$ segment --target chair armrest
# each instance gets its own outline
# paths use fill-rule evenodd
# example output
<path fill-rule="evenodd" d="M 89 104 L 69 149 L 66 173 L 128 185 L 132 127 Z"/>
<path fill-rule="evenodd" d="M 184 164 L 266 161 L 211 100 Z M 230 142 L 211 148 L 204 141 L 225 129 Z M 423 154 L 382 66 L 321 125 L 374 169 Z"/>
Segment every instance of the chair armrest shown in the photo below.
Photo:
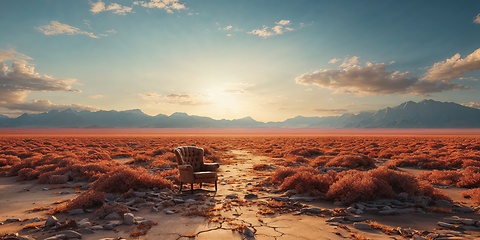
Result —
<path fill-rule="evenodd" d="M 193 168 L 192 166 L 188 164 L 183 164 L 185 165 L 178 165 L 178 169 L 181 171 L 189 171 L 193 172 Z"/>
<path fill-rule="evenodd" d="M 209 171 L 213 171 L 213 172 L 217 171 L 217 169 L 221 166 L 217 163 L 204 163 L 202 169 L 202 170 Z"/>
<path fill-rule="evenodd" d="M 192 166 L 188 164 L 183 164 L 185 165 L 178 165 L 179 172 L 180 176 L 180 181 L 184 183 L 193 183 L 194 181 L 193 168 Z"/>

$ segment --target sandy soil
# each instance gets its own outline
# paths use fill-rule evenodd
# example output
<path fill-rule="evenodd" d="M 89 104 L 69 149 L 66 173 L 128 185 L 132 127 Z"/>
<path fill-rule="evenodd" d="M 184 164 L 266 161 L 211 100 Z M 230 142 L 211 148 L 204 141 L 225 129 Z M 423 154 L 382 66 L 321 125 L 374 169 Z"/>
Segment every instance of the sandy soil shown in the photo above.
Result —
<path fill-rule="evenodd" d="M 111 230 L 99 230 L 91 234 L 83 234 L 82 239 L 120 238 L 131 239 L 274 239 L 282 240 L 291 239 L 348 239 L 354 236 L 375 239 L 404 239 L 398 235 L 390 236 L 376 229 L 362 230 L 356 229 L 351 221 L 340 222 L 327 222 L 332 216 L 332 209 L 343 214 L 348 206 L 335 206 L 330 202 L 317 200 L 301 195 L 298 201 L 288 203 L 292 205 L 285 213 L 261 214 L 265 207 L 272 198 L 286 198 L 280 191 L 257 191 L 256 185 L 268 175 L 268 171 L 253 171 L 252 166 L 258 163 L 268 163 L 273 160 L 262 156 L 256 156 L 246 150 L 231 150 L 232 158 L 225 161 L 230 163 L 220 167 L 218 191 L 214 191 L 213 185 L 204 184 L 202 190 L 196 185 L 193 196 L 188 189 L 174 197 L 184 199 L 185 203 L 173 205 L 154 212 L 151 206 L 145 205 L 132 213 L 136 216 L 156 223 L 146 234 L 135 238 L 131 237 L 132 233 L 138 230 L 136 225 L 120 225 Z M 31 211 L 35 208 L 50 208 L 54 202 L 74 198 L 76 195 L 71 185 L 48 185 L 38 184 L 34 181 L 24 182 L 17 182 L 15 178 L 0 178 L 0 219 L 4 224 L 0 226 L 0 234 L 19 232 L 23 235 L 35 236 L 39 240 L 55 234 L 32 229 L 22 230 L 27 223 L 22 220 L 38 217 L 43 221 L 39 223 L 44 224 L 49 215 L 44 211 Z M 462 239 L 480 239 L 480 232 L 444 230 L 440 230 L 436 222 L 453 215 L 445 213 L 415 213 L 384 216 L 365 212 L 361 217 L 395 228 L 399 227 L 444 234 L 457 235 Z M 84 218 L 89 218 L 93 222 L 97 221 L 92 214 L 71 215 L 67 214 L 58 214 L 59 220 L 72 219 L 79 221 Z M 215 215 L 209 219 L 189 213 L 199 209 L 211 210 Z M 468 204 L 463 198 L 459 198 L 459 188 L 443 189 L 457 201 Z M 480 220 L 479 213 L 469 213 L 467 214 L 454 214 L 460 217 Z M 19 218 L 21 222 L 6 223 L 7 219 Z M 307 212 L 308 209 L 318 210 L 318 212 Z"/>

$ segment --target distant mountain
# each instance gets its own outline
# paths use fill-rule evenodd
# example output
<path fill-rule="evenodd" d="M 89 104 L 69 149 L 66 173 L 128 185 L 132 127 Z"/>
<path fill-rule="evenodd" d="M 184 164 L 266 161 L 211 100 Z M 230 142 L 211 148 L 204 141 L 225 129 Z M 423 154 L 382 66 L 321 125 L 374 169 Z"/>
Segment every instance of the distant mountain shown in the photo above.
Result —
<path fill-rule="evenodd" d="M 406 102 L 394 107 L 389 107 L 373 112 L 362 112 L 358 114 L 345 114 L 340 116 L 316 117 L 297 116 L 281 122 L 259 122 L 250 117 L 232 120 L 217 120 L 207 117 L 191 115 L 177 112 L 169 116 L 162 114 L 154 116 L 147 115 L 138 109 L 123 111 L 99 111 L 95 112 L 67 109 L 62 111 L 56 110 L 38 114 L 29 114 L 25 113 L 14 119 L 0 114 L 0 127 L 45 127 L 52 128 L 56 127 L 77 128 L 480 128 L 480 110 L 449 102 L 440 102 L 432 100 L 424 100 L 417 103 L 412 101 Z"/>

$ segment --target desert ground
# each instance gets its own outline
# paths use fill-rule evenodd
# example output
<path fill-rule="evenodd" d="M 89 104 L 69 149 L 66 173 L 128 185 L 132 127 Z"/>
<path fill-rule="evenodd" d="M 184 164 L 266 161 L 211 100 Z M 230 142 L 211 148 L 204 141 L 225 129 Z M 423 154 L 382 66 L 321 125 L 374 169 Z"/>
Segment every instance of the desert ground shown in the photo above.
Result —
<path fill-rule="evenodd" d="M 130 131 L 32 130 L 11 130 L 0 134 L 0 239 L 445 239 L 480 239 L 480 136 L 477 131 L 386 131 L 288 131 L 284 132 L 260 131 L 243 132 L 239 130 L 227 133 L 216 131 Z M 220 163 L 217 192 L 212 184 L 195 185 L 192 194 L 187 184 L 180 193 L 177 166 L 173 149 L 187 144 L 205 148 L 205 161 Z"/>

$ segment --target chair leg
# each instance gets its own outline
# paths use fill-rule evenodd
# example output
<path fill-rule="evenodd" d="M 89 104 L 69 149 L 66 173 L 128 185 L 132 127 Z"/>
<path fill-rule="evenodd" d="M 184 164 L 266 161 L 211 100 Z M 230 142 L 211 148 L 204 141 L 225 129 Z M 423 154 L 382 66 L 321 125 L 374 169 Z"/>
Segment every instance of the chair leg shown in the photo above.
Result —
<path fill-rule="evenodd" d="M 180 182 L 180 193 L 182 190 L 183 184 L 184 183 Z"/>
<path fill-rule="evenodd" d="M 215 181 L 215 191 L 217 191 L 217 181 Z"/>
<path fill-rule="evenodd" d="M 200 183 L 200 188 L 202 188 L 202 183 Z"/>
<path fill-rule="evenodd" d="M 191 183 L 191 194 L 193 194 L 193 185 L 195 184 Z"/>

